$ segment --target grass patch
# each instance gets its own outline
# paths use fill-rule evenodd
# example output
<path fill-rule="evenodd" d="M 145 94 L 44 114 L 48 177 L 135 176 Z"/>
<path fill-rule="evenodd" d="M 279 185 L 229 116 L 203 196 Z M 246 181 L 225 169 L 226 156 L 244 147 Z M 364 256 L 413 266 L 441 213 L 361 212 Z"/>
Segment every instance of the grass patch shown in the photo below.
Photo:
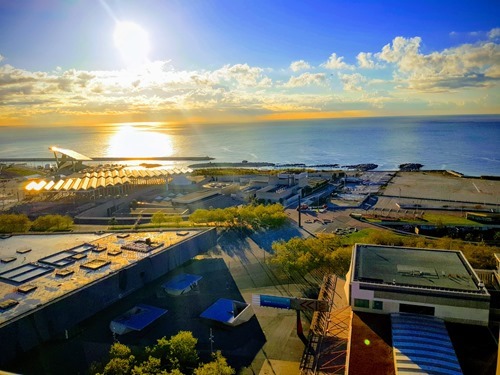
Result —
<path fill-rule="evenodd" d="M 213 168 L 197 169 L 192 172 L 192 175 L 197 176 L 216 176 L 239 175 L 256 175 L 266 173 L 257 169 L 253 169 L 249 168 L 250 169 L 240 168 L 233 168 L 227 167 L 229 168 Z"/>
<path fill-rule="evenodd" d="M 469 220 L 463 217 L 456 216 L 447 214 L 424 213 L 423 220 L 416 218 L 401 218 L 398 220 L 390 221 L 391 222 L 403 224 L 420 224 L 450 226 L 456 226 L 454 225 L 463 226 L 479 226 L 483 225 L 474 221 Z M 364 217 L 363 218 L 366 222 L 373 223 L 379 223 L 390 222 L 382 218 Z"/>
<path fill-rule="evenodd" d="M 169 229 L 175 228 L 176 229 L 180 228 L 195 227 L 193 228 L 200 227 L 205 228 L 214 225 L 203 224 L 199 224 L 188 221 L 181 221 L 180 223 L 168 222 L 170 223 L 154 224 L 150 223 L 146 224 L 140 224 L 136 226 L 132 225 L 133 224 L 127 225 L 120 225 L 108 226 L 108 230 L 125 230 L 146 229 L 160 229 L 164 228 Z"/>
<path fill-rule="evenodd" d="M 424 213 L 423 217 L 427 222 L 428 224 L 441 225 L 446 225 L 444 226 L 453 225 L 479 226 L 481 226 L 481 224 L 474 221 L 469 220 L 465 218 L 451 215 L 441 214 L 428 213 Z"/>
<path fill-rule="evenodd" d="M 345 246 L 349 245 L 353 245 L 357 243 L 366 243 L 366 239 L 370 237 L 373 233 L 380 231 L 380 229 L 374 229 L 368 228 L 370 229 L 363 229 L 357 232 L 355 232 L 345 236 L 342 236 L 342 244 Z"/>
<path fill-rule="evenodd" d="M 11 167 L 9 167 L 4 169 L 5 172 L 12 175 L 19 176 L 27 176 L 35 174 L 44 174 L 44 172 L 42 171 L 15 166 Z"/>

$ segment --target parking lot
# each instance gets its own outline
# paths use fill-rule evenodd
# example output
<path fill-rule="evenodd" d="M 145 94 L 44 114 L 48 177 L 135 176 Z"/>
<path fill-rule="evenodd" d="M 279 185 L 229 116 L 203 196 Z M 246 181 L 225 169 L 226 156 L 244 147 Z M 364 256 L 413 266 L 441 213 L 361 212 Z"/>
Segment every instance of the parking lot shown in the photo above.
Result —
<path fill-rule="evenodd" d="M 476 203 L 477 204 L 497 206 L 500 202 L 500 181 L 478 179 L 476 178 L 462 178 L 443 173 L 421 172 L 417 173 L 407 172 L 398 172 L 394 178 L 389 183 L 381 195 L 386 196 L 392 196 L 404 198 L 412 198 L 424 200 L 438 200 Z"/>

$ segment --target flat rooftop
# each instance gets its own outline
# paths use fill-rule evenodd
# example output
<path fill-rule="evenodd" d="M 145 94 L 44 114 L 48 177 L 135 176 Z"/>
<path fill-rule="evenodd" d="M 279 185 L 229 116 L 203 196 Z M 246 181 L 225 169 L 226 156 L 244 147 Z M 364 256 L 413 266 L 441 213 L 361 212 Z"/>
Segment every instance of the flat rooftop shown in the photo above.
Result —
<path fill-rule="evenodd" d="M 204 199 L 218 195 L 220 195 L 220 192 L 216 190 L 203 190 L 195 192 L 189 193 L 183 196 L 174 198 L 172 200 L 174 203 L 185 204 L 193 203 Z"/>
<path fill-rule="evenodd" d="M 0 240 L 0 259 L 8 259 L 8 262 L 0 262 L 0 302 L 13 301 L 18 302 L 7 309 L 0 309 L 0 326 L 41 306 L 118 271 L 154 254 L 161 252 L 178 243 L 189 239 L 202 231 L 191 229 L 182 233 L 174 231 L 128 233 L 98 234 L 19 235 Z M 137 246 L 140 250 L 134 251 Z"/>
<path fill-rule="evenodd" d="M 411 248 L 357 244 L 355 250 L 355 266 L 353 276 L 353 281 L 367 282 L 405 286 L 471 292 L 480 292 L 485 289 L 478 287 L 479 280 L 476 279 L 470 266 L 459 251 Z"/>

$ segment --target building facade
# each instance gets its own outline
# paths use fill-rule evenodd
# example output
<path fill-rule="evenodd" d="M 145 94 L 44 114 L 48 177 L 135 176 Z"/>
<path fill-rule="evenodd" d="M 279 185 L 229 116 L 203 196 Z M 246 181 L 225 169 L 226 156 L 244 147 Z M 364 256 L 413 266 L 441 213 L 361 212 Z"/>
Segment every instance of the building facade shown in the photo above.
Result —
<path fill-rule="evenodd" d="M 456 251 L 355 244 L 350 269 L 346 277 L 346 293 L 353 310 L 357 311 L 386 314 L 393 313 L 413 313 L 433 316 L 449 321 L 470 324 L 487 325 L 489 318 L 490 296 L 485 287 L 461 252 Z"/>

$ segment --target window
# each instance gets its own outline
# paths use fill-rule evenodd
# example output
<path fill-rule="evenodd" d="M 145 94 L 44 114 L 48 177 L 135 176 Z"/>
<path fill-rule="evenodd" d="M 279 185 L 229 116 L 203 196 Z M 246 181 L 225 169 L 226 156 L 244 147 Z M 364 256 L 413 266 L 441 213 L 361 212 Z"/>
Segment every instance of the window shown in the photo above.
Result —
<path fill-rule="evenodd" d="M 375 309 L 379 310 L 383 310 L 383 301 L 373 301 L 373 305 L 372 308 Z"/>
<path fill-rule="evenodd" d="M 415 305 L 407 304 L 400 304 L 399 312 L 400 311 L 401 312 L 417 314 L 428 315 L 434 316 L 435 314 L 435 308 L 432 306 Z"/>
<path fill-rule="evenodd" d="M 369 308 L 369 300 L 363 299 L 354 299 L 354 306 L 357 307 L 365 308 Z"/>

